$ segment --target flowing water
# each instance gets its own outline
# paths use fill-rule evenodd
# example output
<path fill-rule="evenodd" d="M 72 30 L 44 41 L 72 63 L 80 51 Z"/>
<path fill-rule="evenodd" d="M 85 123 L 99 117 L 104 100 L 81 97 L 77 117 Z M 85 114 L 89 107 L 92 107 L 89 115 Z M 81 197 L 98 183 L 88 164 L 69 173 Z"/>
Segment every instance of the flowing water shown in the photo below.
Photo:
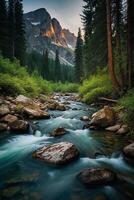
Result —
<path fill-rule="evenodd" d="M 29 132 L 25 134 L 21 134 L 17 133 L 13 134 L 1 134 L 0 137 L 0 200 L 41 200 L 129 200 L 134 199 L 134 167 L 124 161 L 122 155 L 121 150 L 127 142 L 127 138 L 122 137 L 106 132 L 98 131 L 82 130 L 85 123 L 80 120 L 80 117 L 87 115 L 91 116 L 91 115 L 95 110 L 82 103 L 78 102 L 69 101 L 67 97 L 59 97 L 60 102 L 68 102 L 69 109 L 63 112 L 57 111 L 50 111 L 51 119 L 47 120 L 41 120 L 38 122 L 39 129 L 34 135 L 30 129 Z M 32 158 L 32 152 L 41 147 L 50 144 L 56 143 L 61 141 L 68 141 L 74 143 L 80 152 L 79 158 L 73 162 L 65 166 L 59 167 L 52 166 Z M 101 186 L 96 188 L 88 189 L 82 185 L 77 178 L 77 174 L 82 170 L 88 168 L 95 168 L 98 167 L 105 167 L 111 169 L 118 174 L 118 179 L 113 185 Z M 52 130 L 59 127 L 63 127 L 67 129 L 67 134 L 58 138 L 50 137 L 49 134 Z"/>

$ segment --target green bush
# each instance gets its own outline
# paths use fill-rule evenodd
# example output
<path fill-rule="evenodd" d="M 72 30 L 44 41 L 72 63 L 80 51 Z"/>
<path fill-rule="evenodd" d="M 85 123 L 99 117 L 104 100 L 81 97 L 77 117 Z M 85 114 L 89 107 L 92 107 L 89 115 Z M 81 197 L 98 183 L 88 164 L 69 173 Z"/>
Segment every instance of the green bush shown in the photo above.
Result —
<path fill-rule="evenodd" d="M 66 92 L 70 93 L 74 93 L 78 92 L 79 85 L 74 83 L 63 83 L 65 84 L 58 82 L 60 83 L 51 83 L 51 87 L 54 92 L 59 92 L 66 93 Z"/>
<path fill-rule="evenodd" d="M 119 100 L 118 104 L 120 109 L 121 109 L 125 110 L 124 115 L 124 123 L 125 121 L 134 132 L 134 121 L 133 123 L 134 117 L 134 89 L 130 89 L 132 90 L 129 90 L 127 94 L 122 98 Z"/>
<path fill-rule="evenodd" d="M 79 85 L 71 83 L 64 83 L 66 84 L 60 83 L 55 83 L 44 80 L 34 71 L 32 75 L 29 75 L 28 71 L 27 73 L 27 68 L 25 67 L 20 66 L 20 63 L 16 60 L 13 62 L 12 62 L 8 59 L 3 59 L 1 56 L 0 59 L 0 90 L 1 94 L 10 95 L 14 95 L 23 94 L 27 96 L 36 96 L 42 93 L 43 94 L 48 94 L 52 92 L 64 92 L 62 93 L 71 92 L 77 92 L 78 90 Z"/>
<path fill-rule="evenodd" d="M 111 94 L 112 92 L 112 85 L 110 80 L 107 74 L 100 74 L 102 73 L 89 77 L 89 79 L 85 80 L 82 85 L 79 89 L 79 92 L 81 96 L 82 97 L 84 102 L 89 103 L 91 103 L 95 101 L 100 97 L 103 96 L 107 96 Z"/>

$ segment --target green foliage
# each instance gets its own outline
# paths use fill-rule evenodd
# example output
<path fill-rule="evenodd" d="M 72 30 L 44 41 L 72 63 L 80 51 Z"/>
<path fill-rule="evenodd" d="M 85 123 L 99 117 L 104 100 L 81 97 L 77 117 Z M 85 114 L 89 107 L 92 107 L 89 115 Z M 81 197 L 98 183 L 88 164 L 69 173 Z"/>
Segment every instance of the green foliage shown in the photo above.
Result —
<path fill-rule="evenodd" d="M 78 92 L 79 85 L 78 84 L 70 83 L 64 83 L 64 84 L 60 82 L 58 83 L 51 83 L 51 87 L 53 91 L 58 92 L 67 93 L 65 92 L 74 93 Z"/>
<path fill-rule="evenodd" d="M 134 130 L 134 121 L 133 123 L 134 115 L 134 89 L 130 89 L 132 90 L 129 90 L 127 94 L 122 98 L 120 99 L 118 103 L 119 107 L 120 108 L 124 110 L 126 110 L 126 112 L 124 112 L 124 120 L 129 126 L 132 130 L 133 132 Z"/>
<path fill-rule="evenodd" d="M 110 82 L 109 78 L 107 74 L 99 74 L 91 76 L 90 75 L 89 79 L 85 80 L 80 88 L 79 87 L 79 92 L 82 97 L 84 102 L 89 103 L 91 103 L 95 101 L 100 97 L 103 96 L 107 96 L 111 94 L 112 93 L 112 89 L 111 80 Z"/>
<path fill-rule="evenodd" d="M 70 83 L 66 83 L 64 84 L 60 82 L 59 83 L 55 83 L 45 80 L 40 76 L 39 75 L 37 71 L 34 71 L 34 73 L 30 75 L 29 74 L 27 71 L 27 68 L 25 67 L 20 66 L 20 63 L 16 60 L 13 62 L 12 62 L 8 59 L 3 59 L 1 56 L 0 58 L 0 94 L 11 95 L 15 96 L 13 95 L 23 94 L 29 96 L 36 96 L 40 94 L 48 94 L 52 92 L 77 92 L 78 90 L 78 85 L 76 84 Z"/>

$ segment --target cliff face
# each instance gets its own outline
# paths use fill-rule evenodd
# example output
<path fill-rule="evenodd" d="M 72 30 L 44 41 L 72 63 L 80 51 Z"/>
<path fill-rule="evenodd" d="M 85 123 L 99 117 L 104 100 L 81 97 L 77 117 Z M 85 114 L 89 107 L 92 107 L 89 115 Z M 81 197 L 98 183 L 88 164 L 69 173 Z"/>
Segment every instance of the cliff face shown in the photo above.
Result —
<path fill-rule="evenodd" d="M 62 28 L 58 20 L 54 18 L 52 19 L 50 15 L 47 11 L 46 9 L 43 8 L 36 10 L 35 11 L 24 14 L 24 16 L 26 27 L 27 50 L 30 53 L 33 49 L 34 50 L 38 52 L 43 53 L 44 50 L 47 49 L 49 50 L 49 56 L 54 59 L 56 49 L 60 50 L 59 51 L 61 62 L 67 64 L 73 64 L 74 60 L 74 50 L 76 42 L 76 38 L 75 35 L 68 30 Z"/>

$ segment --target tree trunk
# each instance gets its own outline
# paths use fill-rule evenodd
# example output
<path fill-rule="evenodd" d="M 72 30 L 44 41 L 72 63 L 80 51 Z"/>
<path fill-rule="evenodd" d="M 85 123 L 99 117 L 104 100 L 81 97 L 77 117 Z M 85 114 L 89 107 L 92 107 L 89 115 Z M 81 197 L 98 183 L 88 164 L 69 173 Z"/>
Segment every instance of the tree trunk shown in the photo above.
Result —
<path fill-rule="evenodd" d="M 131 0 L 127 0 L 127 8 L 128 6 L 127 13 L 127 27 L 128 43 L 128 76 L 129 88 L 133 87 L 132 86 L 132 34 L 131 27 L 132 29 L 131 24 Z"/>
<path fill-rule="evenodd" d="M 125 79 L 124 76 L 124 70 L 122 66 L 121 59 L 122 61 L 121 55 L 122 57 L 121 42 L 121 1 L 119 0 L 115 0 L 115 11 L 116 15 L 115 13 L 116 23 L 115 21 L 116 25 L 116 45 L 118 60 L 120 75 L 120 82 L 122 90 L 124 87 L 124 82 L 125 84 L 124 79 Z"/>
<path fill-rule="evenodd" d="M 114 87 L 117 91 L 119 88 L 119 83 L 116 77 L 114 66 L 113 57 L 112 41 L 112 29 L 111 25 L 112 27 L 111 12 L 111 0 L 106 0 L 107 17 L 107 28 L 108 44 L 108 57 L 109 73 Z"/>

